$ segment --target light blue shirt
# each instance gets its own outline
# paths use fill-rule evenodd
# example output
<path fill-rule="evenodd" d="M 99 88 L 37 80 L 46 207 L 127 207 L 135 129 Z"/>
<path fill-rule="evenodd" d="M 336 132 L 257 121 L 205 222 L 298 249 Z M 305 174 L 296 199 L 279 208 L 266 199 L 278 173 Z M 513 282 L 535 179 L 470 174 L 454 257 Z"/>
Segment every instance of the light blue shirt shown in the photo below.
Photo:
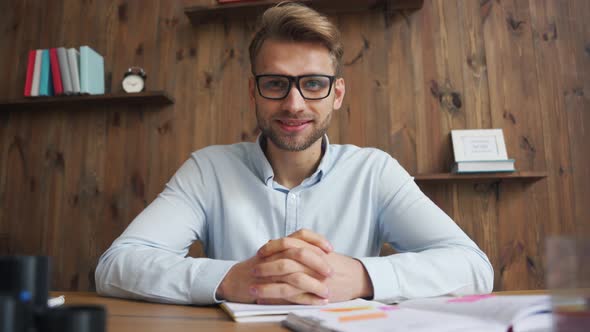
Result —
<path fill-rule="evenodd" d="M 491 292 L 493 283 L 493 269 L 487 257 L 449 217 L 421 192 L 409 174 L 389 155 L 381 150 L 350 145 L 333 145 L 324 137 L 324 155 L 316 171 L 298 186 L 289 190 L 274 181 L 274 173 L 262 150 L 259 142 L 207 147 L 193 153 L 171 179 L 162 193 L 142 212 L 137 216 L 124 232 L 100 258 L 96 271 L 97 292 L 104 295 L 186 304 L 210 304 L 218 302 L 215 296 L 217 287 L 232 266 L 255 255 L 257 250 L 269 240 L 284 237 L 302 228 L 310 229 L 326 237 L 334 247 L 335 252 L 359 259 L 367 270 L 374 289 L 374 299 L 383 302 L 450 294 L 458 295 Z M 196 240 L 202 241 L 207 258 L 186 257 L 190 246 Z M 399 253 L 386 257 L 378 257 L 383 243 L 390 243 Z"/>

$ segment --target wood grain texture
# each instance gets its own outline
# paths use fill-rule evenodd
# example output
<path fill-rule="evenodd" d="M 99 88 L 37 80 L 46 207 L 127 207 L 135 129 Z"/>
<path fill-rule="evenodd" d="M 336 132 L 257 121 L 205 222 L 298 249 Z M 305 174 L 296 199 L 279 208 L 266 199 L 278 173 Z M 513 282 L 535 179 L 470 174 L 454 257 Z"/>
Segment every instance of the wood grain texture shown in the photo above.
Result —
<path fill-rule="evenodd" d="M 174 100 L 166 91 L 144 91 L 142 92 L 130 94 L 126 93 L 115 93 L 96 95 L 58 96 L 27 98 L 19 98 L 7 100 L 0 100 L 0 112 L 5 111 L 19 111 L 23 110 L 34 111 L 52 109 L 50 108 L 64 109 L 68 107 L 73 107 L 77 110 L 85 109 L 86 105 L 91 104 L 94 106 L 120 106 L 146 104 L 151 106 L 172 104 Z M 158 110 L 161 108 L 150 108 L 150 110 Z"/>
<path fill-rule="evenodd" d="M 539 79 L 536 74 L 534 49 L 532 43 L 532 33 L 528 4 L 518 1 L 506 1 L 491 3 L 484 26 L 484 37 L 489 77 L 489 84 L 492 126 L 504 128 L 508 153 L 520 162 L 516 165 L 520 169 L 545 169 L 544 148 L 542 144 L 542 126 L 538 115 L 539 103 L 539 92 L 535 83 Z M 515 287 L 527 289 L 539 287 L 544 281 L 541 269 L 541 252 L 545 234 L 543 227 L 530 228 L 526 222 L 514 223 L 514 220 L 542 220 L 546 214 L 547 199 L 541 192 L 548 189 L 543 183 L 527 188 L 523 186 L 503 187 L 499 189 L 500 196 L 498 208 L 498 237 L 500 244 L 497 255 L 495 285 L 502 289 L 506 283 L 516 279 Z"/>
<path fill-rule="evenodd" d="M 329 134 L 331 142 L 377 147 L 393 155 L 412 174 L 447 173 L 453 160 L 449 134 L 451 129 L 480 128 L 503 128 L 509 153 L 519 171 L 546 172 L 547 177 L 538 181 L 485 181 L 446 183 L 421 182 L 422 189 L 470 235 L 490 257 L 495 269 L 495 291 L 544 288 L 544 240 L 552 234 L 590 234 L 590 158 L 586 151 L 589 138 L 590 110 L 590 3 L 585 0 L 426 0 L 421 10 L 386 13 L 378 11 L 328 15 L 341 28 L 345 44 L 344 69 L 347 91 L 342 109 L 335 112 Z M 142 209 L 154 199 L 191 152 L 209 145 L 256 140 L 256 116 L 248 97 L 249 62 L 247 46 L 255 30 L 255 18 L 224 19 L 193 27 L 184 13 L 185 5 L 212 5 L 214 0 L 139 1 L 121 0 L 89 1 L 67 0 L 0 0 L 0 71 L 6 75 L 0 82 L 0 100 L 19 98 L 23 90 L 28 50 L 40 48 L 89 45 L 105 56 L 107 92 L 119 93 L 122 74 L 132 64 L 146 69 L 148 90 L 168 90 L 176 103 L 154 112 L 150 105 L 60 106 L 23 112 L 0 112 L 0 254 L 45 254 L 54 257 L 53 289 L 88 290 L 94 289 L 93 273 L 99 256 Z M 198 244 L 191 248 L 190 255 L 203 255 L 204 249 Z"/>
<path fill-rule="evenodd" d="M 590 11 L 590 5 L 587 1 L 577 3 L 569 3 L 565 6 L 560 6 L 560 9 L 568 8 L 563 15 L 570 18 L 570 29 L 566 38 L 567 44 L 574 59 L 572 65 L 577 69 L 573 70 L 572 66 L 563 69 L 572 76 L 573 85 L 569 92 L 565 90 L 565 108 L 568 120 L 571 149 L 587 150 L 587 143 L 590 139 L 590 133 L 588 125 L 590 121 L 590 27 L 585 15 Z M 570 153 L 572 159 L 574 184 L 574 197 L 575 210 L 574 218 L 577 233 L 586 234 L 590 231 L 590 212 L 588 208 L 588 198 L 590 193 L 590 156 L 586 153 L 575 153 Z"/>
<path fill-rule="evenodd" d="M 186 1 L 187 6 L 185 12 L 192 24 L 196 26 L 222 20 L 238 20 L 244 18 L 260 15 L 266 9 L 281 2 L 280 0 L 260 0 L 258 1 L 220 4 L 214 1 L 203 4 L 191 4 L 190 1 Z M 300 0 L 299 2 L 303 3 L 317 10 L 327 13 L 352 13 L 367 10 L 378 10 L 383 9 L 389 11 L 405 9 L 420 9 L 423 3 L 423 0 L 317 0 Z"/>
<path fill-rule="evenodd" d="M 547 214 L 544 226 L 546 234 L 565 233 L 573 233 L 575 229 L 575 218 L 574 181 L 586 182 L 580 178 L 574 180 L 571 154 L 577 154 L 570 140 L 565 101 L 567 87 L 573 82 L 569 77 L 570 67 L 564 63 L 570 56 L 572 45 L 568 47 L 565 42 L 569 39 L 570 16 L 565 14 L 559 8 L 565 3 L 546 2 L 531 6 L 531 26 L 533 30 L 533 41 L 536 54 L 536 71 L 538 78 L 537 83 L 539 91 L 539 110 L 541 117 L 544 136 L 543 142 L 546 153 L 545 158 L 550 175 L 547 181 L 548 205 L 545 210 Z"/>

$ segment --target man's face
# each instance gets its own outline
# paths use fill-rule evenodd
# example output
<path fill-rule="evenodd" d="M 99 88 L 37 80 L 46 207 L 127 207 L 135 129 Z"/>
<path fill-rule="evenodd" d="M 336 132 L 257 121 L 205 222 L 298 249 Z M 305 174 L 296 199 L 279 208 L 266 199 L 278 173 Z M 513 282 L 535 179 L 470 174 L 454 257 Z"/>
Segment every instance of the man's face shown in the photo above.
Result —
<path fill-rule="evenodd" d="M 254 79 L 252 78 L 249 83 L 251 101 L 255 104 L 256 114 L 258 125 L 262 133 L 278 148 L 287 151 L 301 151 L 307 149 L 324 135 L 329 127 L 332 111 L 340 108 L 345 90 L 343 78 L 337 78 L 328 97 L 318 100 L 305 100 L 298 90 L 294 82 L 287 96 L 280 100 L 272 100 L 262 97 L 259 93 Z M 263 45 L 256 59 L 255 67 L 257 76 L 263 74 L 296 76 L 313 74 L 334 75 L 334 65 L 327 49 L 319 43 L 293 42 L 266 40 Z"/>

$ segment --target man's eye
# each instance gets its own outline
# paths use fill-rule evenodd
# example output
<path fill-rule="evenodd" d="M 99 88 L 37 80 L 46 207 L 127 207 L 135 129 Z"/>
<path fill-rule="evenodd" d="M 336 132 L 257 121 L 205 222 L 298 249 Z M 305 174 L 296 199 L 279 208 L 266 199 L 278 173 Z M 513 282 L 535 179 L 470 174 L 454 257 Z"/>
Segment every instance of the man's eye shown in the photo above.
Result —
<path fill-rule="evenodd" d="M 264 89 L 277 90 L 281 90 L 286 88 L 288 84 L 288 83 L 282 80 L 271 80 L 264 82 L 263 87 Z"/>
<path fill-rule="evenodd" d="M 317 90 L 322 89 L 326 87 L 326 83 L 324 81 L 315 79 L 311 79 L 304 82 L 303 87 L 303 89 L 310 90 Z"/>

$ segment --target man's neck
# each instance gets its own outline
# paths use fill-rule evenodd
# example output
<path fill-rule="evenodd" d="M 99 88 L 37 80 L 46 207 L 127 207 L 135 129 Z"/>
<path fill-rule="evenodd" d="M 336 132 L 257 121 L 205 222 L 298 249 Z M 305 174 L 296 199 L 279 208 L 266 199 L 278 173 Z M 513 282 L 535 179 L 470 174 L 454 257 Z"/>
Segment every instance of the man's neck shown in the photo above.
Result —
<path fill-rule="evenodd" d="M 322 143 L 323 139 L 320 139 L 308 148 L 302 151 L 293 152 L 280 149 L 267 139 L 266 144 L 265 154 L 270 163 L 274 173 L 274 180 L 286 188 L 291 189 L 299 185 L 305 179 L 315 172 L 320 163 L 323 154 L 322 147 Z"/>

